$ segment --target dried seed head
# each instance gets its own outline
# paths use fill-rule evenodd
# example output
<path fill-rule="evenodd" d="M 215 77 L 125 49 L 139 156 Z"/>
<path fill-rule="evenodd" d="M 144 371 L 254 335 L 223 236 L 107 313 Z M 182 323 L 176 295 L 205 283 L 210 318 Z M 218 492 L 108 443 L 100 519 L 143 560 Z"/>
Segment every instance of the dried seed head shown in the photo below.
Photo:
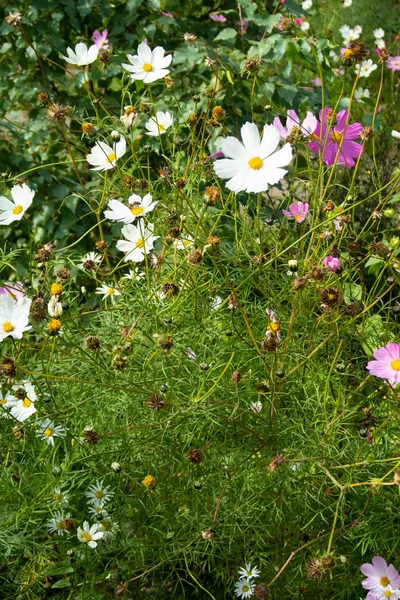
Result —
<path fill-rule="evenodd" d="M 232 374 L 231 378 L 234 383 L 238 383 L 240 382 L 242 378 L 241 374 L 239 370 L 235 370 Z"/>
<path fill-rule="evenodd" d="M 84 442 L 89 445 L 95 445 L 99 442 L 100 438 L 100 434 L 92 429 L 90 428 L 84 430 L 81 436 L 82 437 Z"/>
<path fill-rule="evenodd" d="M 168 299 L 169 298 L 179 295 L 180 289 L 176 284 L 172 282 L 169 282 L 162 285 L 161 290 L 165 295 Z"/>
<path fill-rule="evenodd" d="M 165 84 L 168 89 L 169 87 L 169 89 L 174 87 L 174 81 L 172 77 L 168 76 L 167 75 L 164 79 Z"/>
<path fill-rule="evenodd" d="M 400 470 L 397 470 L 394 475 L 394 480 L 395 484 L 400 485 Z"/>
<path fill-rule="evenodd" d="M 249 75 L 256 72 L 261 68 L 262 62 L 261 58 L 257 57 L 253 57 L 255 58 L 248 59 L 245 63 L 242 70 L 243 74 L 245 74 Z"/>
<path fill-rule="evenodd" d="M 193 34 L 189 33 L 185 33 L 184 36 L 184 40 L 189 46 L 193 45 L 196 41 L 197 40 L 197 36 Z"/>
<path fill-rule="evenodd" d="M 186 183 L 186 179 L 184 178 L 178 178 L 174 183 L 175 187 L 178 189 L 182 189 L 185 187 Z"/>
<path fill-rule="evenodd" d="M 117 584 L 116 588 L 114 593 L 115 597 L 121 597 L 125 595 L 127 593 L 128 589 L 122 582 L 121 584 Z"/>
<path fill-rule="evenodd" d="M 279 343 L 277 340 L 276 336 L 271 336 L 268 338 L 266 337 L 263 341 L 261 345 L 261 349 L 265 352 L 274 352 L 279 345 Z"/>
<path fill-rule="evenodd" d="M 387 48 L 386 47 L 382 49 L 381 50 L 379 57 L 379 63 L 383 63 L 387 61 L 390 56 L 390 54 Z"/>
<path fill-rule="evenodd" d="M 21 24 L 22 20 L 22 13 L 18 11 L 17 11 L 13 13 L 9 13 L 7 17 L 5 17 L 5 20 L 8 25 L 12 27 L 17 27 Z"/>
<path fill-rule="evenodd" d="M 373 138 L 374 136 L 374 129 L 370 126 L 364 126 L 362 130 L 360 136 L 363 141 L 367 141 Z"/>
<path fill-rule="evenodd" d="M 336 564 L 336 560 L 334 556 L 332 554 L 328 554 L 320 558 L 321 564 L 323 568 L 330 569 L 334 568 Z"/>
<path fill-rule="evenodd" d="M 221 106 L 217 106 L 212 109 L 212 118 L 219 122 L 224 120 L 226 115 L 225 111 Z"/>
<path fill-rule="evenodd" d="M 325 273 L 322 267 L 318 266 L 314 266 L 311 270 L 307 275 L 308 278 L 313 281 L 320 281 L 324 279 L 325 277 Z"/>
<path fill-rule="evenodd" d="M 108 50 L 103 50 L 99 55 L 99 61 L 104 64 L 110 64 L 112 61 L 113 57 L 112 53 Z"/>
<path fill-rule="evenodd" d="M 48 94 L 45 92 L 40 92 L 37 97 L 37 99 L 41 105 L 46 106 L 50 103 L 50 99 Z"/>
<path fill-rule="evenodd" d="M 329 212 L 333 211 L 335 207 L 335 203 L 334 205 L 333 201 L 329 200 L 325 205 L 324 207 L 324 211 Z"/>
<path fill-rule="evenodd" d="M 161 264 L 162 260 L 161 255 L 156 253 L 152 253 L 150 262 L 151 264 L 151 268 L 154 270 L 158 268 Z"/>
<path fill-rule="evenodd" d="M 146 403 L 149 408 L 154 411 L 160 411 L 165 405 L 165 398 L 160 395 L 156 393 L 154 393 L 147 399 Z"/>
<path fill-rule="evenodd" d="M 203 254 L 200 249 L 194 248 L 187 254 L 186 259 L 187 261 L 190 265 L 195 266 L 200 263 L 203 259 Z"/>
<path fill-rule="evenodd" d="M 284 31 L 287 31 L 293 28 L 294 24 L 293 20 L 285 17 L 283 18 L 282 18 L 279 24 L 280 24 L 280 28 Z"/>
<path fill-rule="evenodd" d="M 207 244 L 213 248 L 215 248 L 219 247 L 220 243 L 220 238 L 219 240 L 218 236 L 208 236 L 207 240 Z"/>
<path fill-rule="evenodd" d="M 71 108 L 58 103 L 50 103 L 48 107 L 47 114 L 48 118 L 52 121 L 59 123 L 63 123 L 70 114 L 71 112 Z"/>
<path fill-rule="evenodd" d="M 321 300 L 324 305 L 328 306 L 332 306 L 338 303 L 340 298 L 340 294 L 339 290 L 332 286 L 330 287 L 322 290 L 321 293 Z"/>
<path fill-rule="evenodd" d="M 266 600 L 269 594 L 268 588 L 265 585 L 261 584 L 257 584 L 254 589 L 254 597 L 258 599 L 259 600 Z"/>
<path fill-rule="evenodd" d="M 268 468 L 270 472 L 274 472 L 277 468 L 281 466 L 285 461 L 284 457 L 283 457 L 279 455 L 275 455 L 271 460 L 269 464 Z"/>
<path fill-rule="evenodd" d="M 232 292 L 229 297 L 228 300 L 228 309 L 231 310 L 235 310 L 239 308 L 239 302 L 237 297 L 235 293 L 233 292 Z"/>
<path fill-rule="evenodd" d="M 188 454 L 188 461 L 192 464 L 197 464 L 201 462 L 202 460 L 202 452 L 198 449 L 191 449 Z"/>
<path fill-rule="evenodd" d="M 117 354 L 112 361 L 112 367 L 118 370 L 122 370 L 126 367 L 128 360 L 126 356 L 118 355 Z"/>
<path fill-rule="evenodd" d="M 87 348 L 94 351 L 99 349 L 101 346 L 101 340 L 96 336 L 90 336 L 85 340 L 85 344 Z"/>
<path fill-rule="evenodd" d="M 269 387 L 267 383 L 265 382 L 259 382 L 256 386 L 256 388 L 257 392 L 261 394 L 266 394 L 270 392 Z"/>
<path fill-rule="evenodd" d="M 221 199 L 221 195 L 219 189 L 215 186 L 209 186 L 205 188 L 204 196 L 205 203 L 211 206 L 215 206 L 220 200 Z"/>
<path fill-rule="evenodd" d="M 15 377 L 16 373 L 16 366 L 15 362 L 13 358 L 7 355 L 5 355 L 0 363 L 0 374 L 3 376 L 7 378 L 11 378 Z"/>
<path fill-rule="evenodd" d="M 345 65 L 351 64 L 352 62 L 359 63 L 366 59 L 369 54 L 369 50 L 364 42 L 360 40 L 353 40 L 344 51 L 343 56 L 343 60 Z"/>
<path fill-rule="evenodd" d="M 358 313 L 359 309 L 358 305 L 354 303 L 350 303 L 352 304 L 348 304 L 343 307 L 343 314 L 346 315 L 354 316 L 355 315 Z"/>
<path fill-rule="evenodd" d="M 73 529 L 75 527 L 75 523 L 72 519 L 68 518 L 64 520 L 64 529 L 65 531 L 69 531 Z"/>
<path fill-rule="evenodd" d="M 308 278 L 305 276 L 304 276 L 294 279 L 292 286 L 292 289 L 295 291 L 302 289 L 305 287 L 308 281 Z"/>
<path fill-rule="evenodd" d="M 46 308 L 47 308 L 45 300 L 41 297 L 37 297 L 33 299 L 30 309 L 30 317 L 32 321 L 37 322 L 43 320 L 46 316 Z"/>
<path fill-rule="evenodd" d="M 311 559 L 306 566 L 306 571 L 308 579 L 317 580 L 321 580 L 325 577 L 326 572 L 319 559 Z"/>
<path fill-rule="evenodd" d="M 58 319 L 54 318 L 49 321 L 48 326 L 49 331 L 50 335 L 55 335 L 60 331 L 61 327 L 61 321 Z"/>
<path fill-rule="evenodd" d="M 56 278 L 60 280 L 66 280 L 70 278 L 70 274 L 71 275 L 69 270 L 65 268 L 59 268 L 55 273 Z"/>
<path fill-rule="evenodd" d="M 173 345 L 173 340 L 172 336 L 166 334 L 162 334 L 158 336 L 157 337 L 157 345 L 162 349 L 167 351 L 171 349 Z"/>

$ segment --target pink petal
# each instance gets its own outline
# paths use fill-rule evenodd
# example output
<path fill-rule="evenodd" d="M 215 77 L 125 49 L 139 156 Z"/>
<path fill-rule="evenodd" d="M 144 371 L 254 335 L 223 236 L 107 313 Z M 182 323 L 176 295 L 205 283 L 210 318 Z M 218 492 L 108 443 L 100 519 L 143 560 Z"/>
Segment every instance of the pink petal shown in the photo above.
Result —
<path fill-rule="evenodd" d="M 368 577 L 372 577 L 376 576 L 376 572 L 375 568 L 372 564 L 368 563 L 364 563 L 360 568 L 360 571 L 365 575 Z"/>
<path fill-rule="evenodd" d="M 377 575 L 381 577 L 386 575 L 388 567 L 387 564 L 386 560 L 379 556 L 376 556 L 372 558 L 372 563 L 376 570 Z"/>

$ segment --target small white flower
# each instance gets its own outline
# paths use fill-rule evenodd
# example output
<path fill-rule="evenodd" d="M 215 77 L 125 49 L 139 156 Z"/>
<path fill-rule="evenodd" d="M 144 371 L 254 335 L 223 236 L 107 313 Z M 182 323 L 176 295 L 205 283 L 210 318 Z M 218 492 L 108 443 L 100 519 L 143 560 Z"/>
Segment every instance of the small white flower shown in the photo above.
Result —
<path fill-rule="evenodd" d="M 304 0 L 304 2 L 302 4 L 302 9 L 304 10 L 308 10 L 312 7 L 313 3 L 312 0 Z"/>
<path fill-rule="evenodd" d="M 358 36 L 362 33 L 362 27 L 358 25 L 357 24 L 354 28 L 354 30 Z"/>
<path fill-rule="evenodd" d="M 96 289 L 95 293 L 98 294 L 103 294 L 103 300 L 108 299 L 106 298 L 111 298 L 112 303 L 116 302 L 115 301 L 115 297 L 121 295 L 121 292 L 117 289 L 108 284 L 103 284 L 103 285 L 97 288 Z"/>
<path fill-rule="evenodd" d="M 305 32 L 309 30 L 310 26 L 310 23 L 307 21 L 303 21 L 300 25 L 300 29 Z"/>
<path fill-rule="evenodd" d="M 252 411 L 252 412 L 256 414 L 261 412 L 263 408 L 263 405 L 261 401 L 258 401 L 251 403 L 250 407 Z"/>
<path fill-rule="evenodd" d="M 147 194 L 142 198 L 136 194 L 132 194 L 128 200 L 128 206 L 119 201 L 120 200 L 113 199 L 108 202 L 109 210 L 104 211 L 104 216 L 111 220 L 128 224 L 132 223 L 137 218 L 143 216 L 143 215 L 152 211 L 158 202 L 152 202 L 152 198 L 151 194 Z"/>
<path fill-rule="evenodd" d="M 157 240 L 159 236 L 153 236 L 153 225 L 149 224 L 147 228 L 139 225 L 127 224 L 122 229 L 122 233 L 126 240 L 119 240 L 116 245 L 117 249 L 125 253 L 124 261 L 140 262 L 144 260 L 145 255 L 153 248 L 155 240 Z"/>
<path fill-rule="evenodd" d="M 360 101 L 363 101 L 364 98 L 369 98 L 370 96 L 370 92 L 368 89 L 358 88 L 355 91 L 355 98 Z"/>
<path fill-rule="evenodd" d="M 10 410 L 12 406 L 13 406 L 16 399 L 10 392 L 7 392 L 6 396 L 4 398 L 0 396 L 0 416 L 7 419 L 10 418 Z"/>
<path fill-rule="evenodd" d="M 340 32 L 343 38 L 346 38 L 351 28 L 347 25 L 343 25 L 343 26 L 339 28 L 339 32 Z"/>
<path fill-rule="evenodd" d="M 215 298 L 211 298 L 211 310 L 215 311 L 219 309 L 223 302 L 223 298 L 216 296 Z"/>
<path fill-rule="evenodd" d="M 196 360 L 196 358 L 197 358 L 195 353 L 189 346 L 186 351 L 186 354 L 188 358 L 192 360 Z"/>
<path fill-rule="evenodd" d="M 69 498 L 69 493 L 67 492 L 61 491 L 60 487 L 56 487 L 55 489 L 54 487 L 54 493 L 53 495 L 55 504 L 61 506 L 68 504 Z"/>
<path fill-rule="evenodd" d="M 21 220 L 27 209 L 31 206 L 35 192 L 29 188 L 25 183 L 21 185 L 17 185 L 12 187 L 10 192 L 13 200 L 11 201 L 4 196 L 0 196 L 0 225 L 8 225 L 15 221 Z"/>
<path fill-rule="evenodd" d="M 244 569 L 242 566 L 239 570 L 238 573 L 240 577 L 240 579 L 242 579 L 249 578 L 247 579 L 255 578 L 259 577 L 260 573 L 260 571 L 256 568 L 258 567 L 251 567 L 251 563 L 249 562 L 250 563 L 246 563 Z"/>
<path fill-rule="evenodd" d="M 382 28 L 378 28 L 374 30 L 373 31 L 373 35 L 376 40 L 384 38 L 385 34 L 384 30 Z"/>
<path fill-rule="evenodd" d="M 141 43 L 138 47 L 138 55 L 126 55 L 131 64 L 122 63 L 122 67 L 131 73 L 130 78 L 137 80 L 141 80 L 145 83 L 151 83 L 168 75 L 170 71 L 167 68 L 170 64 L 172 60 L 172 55 L 164 56 L 165 50 L 158 45 L 152 52 L 147 43 Z"/>
<path fill-rule="evenodd" d="M 96 500 L 91 502 L 91 506 L 89 508 L 89 512 L 92 516 L 96 516 L 100 514 L 100 515 L 105 516 L 108 514 L 104 507 L 104 502 L 99 500 Z"/>
<path fill-rule="evenodd" d="M 288 266 L 291 271 L 296 271 L 298 266 L 298 261 L 294 259 L 290 259 L 289 261 L 288 259 Z"/>
<path fill-rule="evenodd" d="M 353 2 L 353 0 L 344 0 L 343 3 L 343 7 L 351 7 Z"/>
<path fill-rule="evenodd" d="M 152 136 L 158 136 L 164 134 L 168 128 L 172 125 L 173 121 L 173 117 L 169 112 L 157 111 L 156 116 L 149 119 L 145 125 L 147 131 L 147 135 Z"/>
<path fill-rule="evenodd" d="M 63 535 L 66 531 L 66 520 L 71 518 L 70 512 L 64 516 L 59 510 L 55 514 L 54 518 L 47 520 L 47 527 L 50 533 L 54 533 L 55 532 L 59 535 Z"/>
<path fill-rule="evenodd" d="M 392 137 L 396 139 L 400 139 L 400 132 L 396 131 L 397 130 L 392 130 L 391 133 Z"/>
<path fill-rule="evenodd" d="M 16 302 L 14 300 L 10 295 L 0 295 L 0 343 L 7 337 L 10 336 L 16 339 L 22 339 L 23 333 L 31 329 L 32 327 L 28 325 L 30 307 L 32 302 L 30 298 L 25 297 Z"/>
<path fill-rule="evenodd" d="M 87 162 L 92 166 L 92 170 L 105 171 L 114 168 L 118 159 L 124 155 L 126 151 L 126 143 L 125 139 L 122 135 L 118 142 L 114 143 L 112 148 L 104 142 L 98 141 L 91 150 L 91 153 L 86 158 Z"/>
<path fill-rule="evenodd" d="M 88 50 L 86 44 L 81 42 L 75 46 L 75 51 L 68 47 L 67 50 L 67 56 L 63 56 L 64 60 L 68 63 L 73 65 L 82 66 L 88 65 L 92 63 L 96 60 L 99 53 L 99 49 L 94 45 L 90 46 Z"/>
<path fill-rule="evenodd" d="M 137 281 L 144 278 L 145 277 L 145 273 L 144 272 L 140 272 L 138 268 L 134 268 L 136 269 L 131 269 L 128 273 L 123 276 L 122 279 L 132 280 L 133 281 Z"/>
<path fill-rule="evenodd" d="M 125 113 L 120 118 L 121 121 L 125 127 L 129 128 L 133 126 L 136 122 L 137 118 L 137 112 L 132 105 L 129 105 L 124 107 Z"/>
<path fill-rule="evenodd" d="M 57 425 L 57 426 L 49 419 L 47 418 L 40 422 L 38 424 L 40 428 L 38 434 L 42 440 L 46 440 L 47 444 L 54 446 L 54 437 L 65 437 L 67 431 L 64 427 Z"/>
<path fill-rule="evenodd" d="M 96 480 L 96 483 L 90 486 L 88 492 L 85 493 L 85 495 L 88 499 L 88 503 L 92 505 L 96 502 L 102 501 L 103 505 L 111 499 L 114 494 L 108 487 L 104 486 L 102 482 Z"/>
<path fill-rule="evenodd" d="M 13 417 L 20 422 L 23 422 L 30 417 L 36 412 L 35 403 L 27 396 L 21 399 L 17 398 L 15 400 L 11 405 L 10 412 Z"/>
<path fill-rule="evenodd" d="M 247 579 L 241 579 L 237 582 L 235 584 L 235 592 L 237 596 L 243 599 L 252 597 L 254 591 L 255 585 L 251 580 L 246 578 Z"/>
<path fill-rule="evenodd" d="M 103 537 L 104 533 L 103 531 L 99 531 L 100 525 L 95 524 L 90 527 L 88 522 L 86 520 L 83 524 L 83 528 L 78 527 L 77 534 L 79 541 L 86 543 L 89 547 L 93 548 L 97 547 L 97 541 Z"/>
<path fill-rule="evenodd" d="M 226 187 L 236 193 L 243 191 L 256 193 L 266 191 L 269 185 L 273 185 L 279 182 L 288 171 L 282 168 L 289 164 L 292 159 L 292 150 L 290 144 L 286 143 L 281 149 L 275 152 L 280 140 L 280 134 L 274 125 L 265 125 L 263 129 L 263 137 L 261 141 L 257 126 L 253 123 L 248 122 L 241 127 L 242 144 L 237 138 L 230 136 L 224 139 L 222 145 L 222 151 L 226 158 L 214 161 L 214 170 L 218 177 L 228 180 Z"/>
<path fill-rule="evenodd" d="M 384 40 L 383 39 L 379 39 L 377 40 L 376 41 L 376 47 L 379 49 L 384 49 L 386 46 L 386 44 Z"/>
<path fill-rule="evenodd" d="M 377 69 L 377 65 L 373 63 L 372 59 L 367 59 L 362 62 L 361 65 L 360 73 L 360 77 L 368 77 L 373 71 Z M 357 65 L 356 67 L 356 71 L 357 73 L 359 68 Z"/>
<path fill-rule="evenodd" d="M 98 254 L 94 252 L 90 252 L 81 258 L 81 263 L 77 265 L 80 269 L 84 270 L 91 271 L 100 263 L 102 259 L 101 255 Z"/>
<path fill-rule="evenodd" d="M 193 237 L 189 235 L 185 235 L 184 237 L 175 240 L 173 246 L 178 250 L 187 249 L 192 247 L 194 243 L 194 241 Z"/>
<path fill-rule="evenodd" d="M 111 464 L 111 468 L 114 472 L 118 473 L 119 471 L 120 473 L 121 467 L 120 463 L 116 462 L 112 462 Z"/>
<path fill-rule="evenodd" d="M 50 316 L 54 318 L 59 317 L 61 316 L 63 311 L 62 304 L 59 300 L 59 296 L 55 296 L 53 295 L 50 300 L 48 304 L 48 312 Z"/>

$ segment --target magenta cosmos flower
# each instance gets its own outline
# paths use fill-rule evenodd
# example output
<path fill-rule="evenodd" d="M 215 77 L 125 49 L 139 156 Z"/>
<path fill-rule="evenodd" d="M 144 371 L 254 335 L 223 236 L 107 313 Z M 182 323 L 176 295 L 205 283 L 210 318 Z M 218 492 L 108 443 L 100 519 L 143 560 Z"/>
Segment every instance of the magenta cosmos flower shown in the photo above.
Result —
<path fill-rule="evenodd" d="M 286 217 L 295 219 L 295 221 L 300 223 L 304 221 L 307 216 L 309 209 L 309 204 L 299 201 L 296 203 L 291 203 L 289 206 L 289 211 L 283 209 L 282 212 Z"/>
<path fill-rule="evenodd" d="M 284 127 L 279 117 L 275 117 L 273 124 L 278 130 L 282 139 L 285 140 L 290 136 L 298 134 L 301 136 L 309 136 L 317 129 L 318 122 L 315 116 L 309 111 L 307 112 L 306 117 L 301 124 L 297 113 L 293 110 L 288 110 L 286 122 L 286 126 Z"/>
<path fill-rule="evenodd" d="M 318 123 L 313 135 L 314 140 L 309 143 L 309 148 L 316 153 L 323 153 L 323 159 L 326 165 L 333 165 L 338 154 L 337 164 L 347 168 L 351 168 L 355 165 L 355 161 L 361 154 L 363 150 L 362 146 L 353 140 L 359 138 L 363 127 L 361 123 L 346 124 L 348 116 L 348 110 L 342 110 L 337 114 L 334 126 L 329 121 L 333 111 L 328 106 L 322 111 L 320 111 L 320 123 Z"/>
<path fill-rule="evenodd" d="M 225 16 L 221 14 L 213 13 L 209 15 L 211 16 L 210 17 L 213 21 L 218 22 L 225 23 L 227 20 Z"/>
<path fill-rule="evenodd" d="M 328 256 L 322 260 L 322 265 L 326 267 L 328 269 L 327 270 L 335 272 L 340 272 L 342 268 L 341 261 L 337 258 L 330 255 Z"/>
<path fill-rule="evenodd" d="M 103 49 L 105 50 L 109 49 L 108 36 L 108 30 L 104 29 L 101 34 L 97 29 L 94 33 L 93 32 L 92 39 L 96 47 L 99 49 Z"/>
<path fill-rule="evenodd" d="M 400 383 L 400 344 L 396 343 L 389 343 L 385 346 L 375 350 L 373 355 L 376 360 L 368 362 L 366 369 L 374 376 L 392 381 L 396 384 Z"/>
<path fill-rule="evenodd" d="M 400 70 L 400 56 L 396 56 L 394 57 L 389 57 L 389 58 L 386 62 L 386 66 L 391 70 L 394 72 Z"/>
<path fill-rule="evenodd" d="M 379 556 L 372 557 L 372 564 L 368 563 L 363 564 L 360 569 L 363 574 L 367 577 L 362 583 L 363 588 L 369 591 L 367 598 L 369 600 L 373 600 L 380 597 L 392 599 L 392 594 L 386 595 L 385 588 L 387 588 L 387 592 L 391 592 L 392 589 L 400 587 L 400 580 L 399 573 L 391 563 L 388 567 L 386 560 Z M 393 597 L 396 599 L 397 595 Z"/>
<path fill-rule="evenodd" d="M 0 287 L 0 295 L 8 295 L 12 297 L 16 301 L 21 300 L 25 295 L 23 290 L 23 286 L 22 282 L 18 282 L 14 283 L 6 282 L 3 287 Z"/>

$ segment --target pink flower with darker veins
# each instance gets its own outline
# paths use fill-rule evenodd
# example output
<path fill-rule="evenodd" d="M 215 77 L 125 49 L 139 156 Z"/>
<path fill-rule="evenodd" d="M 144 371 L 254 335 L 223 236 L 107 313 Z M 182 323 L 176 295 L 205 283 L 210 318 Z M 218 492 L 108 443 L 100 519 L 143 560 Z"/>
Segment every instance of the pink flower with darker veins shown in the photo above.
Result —
<path fill-rule="evenodd" d="M 328 165 L 334 165 L 337 156 L 337 164 L 347 168 L 351 168 L 356 164 L 354 159 L 358 159 L 363 151 L 363 147 L 354 140 L 360 137 L 363 127 L 361 123 L 348 124 L 348 110 L 341 110 L 336 116 L 335 123 L 332 118 L 333 112 L 331 108 L 325 107 L 324 111 L 320 111 L 320 123 L 318 123 L 313 135 L 314 140 L 309 143 L 309 148 L 317 154 L 323 152 L 323 161 Z"/>
<path fill-rule="evenodd" d="M 387 594 L 400 586 L 400 580 L 399 573 L 391 563 L 388 567 L 386 560 L 379 556 L 372 557 L 372 564 L 368 563 L 363 564 L 360 568 L 361 572 L 368 577 L 362 583 L 363 588 L 370 591 L 367 596 L 367 600 L 375 600 L 378 598 L 388 598 L 392 600 L 392 598 L 397 598 L 397 594 Z"/>
<path fill-rule="evenodd" d="M 373 354 L 375 360 L 369 361 L 366 367 L 370 374 L 379 378 L 385 379 L 396 384 L 400 383 L 400 344 L 396 343 L 388 343 L 386 346 L 376 349 Z M 381 561 L 384 561 L 379 557 L 375 557 Z M 400 580 L 399 578 L 398 586 L 400 587 Z M 384 565 L 378 561 L 377 561 L 380 565 Z M 374 559 L 373 560 L 374 567 L 375 566 Z"/>
<path fill-rule="evenodd" d="M 342 267 L 341 262 L 338 258 L 330 255 L 328 256 L 322 260 L 322 265 L 326 267 L 329 271 L 337 272 L 337 273 L 341 271 Z"/>
<path fill-rule="evenodd" d="M 283 209 L 282 212 L 286 217 L 290 218 L 294 218 L 296 222 L 301 223 L 306 219 L 309 209 L 309 204 L 299 201 L 296 203 L 291 203 L 289 206 L 289 211 Z"/>
<path fill-rule="evenodd" d="M 108 30 L 104 29 L 101 34 L 98 30 L 94 31 L 93 36 L 92 34 L 92 39 L 95 45 L 98 49 L 102 49 L 105 50 L 109 49 L 108 36 Z"/>
<path fill-rule="evenodd" d="M 221 14 L 213 13 L 209 15 L 211 16 L 210 17 L 213 21 L 218 22 L 225 23 L 227 20 L 225 16 Z"/>

